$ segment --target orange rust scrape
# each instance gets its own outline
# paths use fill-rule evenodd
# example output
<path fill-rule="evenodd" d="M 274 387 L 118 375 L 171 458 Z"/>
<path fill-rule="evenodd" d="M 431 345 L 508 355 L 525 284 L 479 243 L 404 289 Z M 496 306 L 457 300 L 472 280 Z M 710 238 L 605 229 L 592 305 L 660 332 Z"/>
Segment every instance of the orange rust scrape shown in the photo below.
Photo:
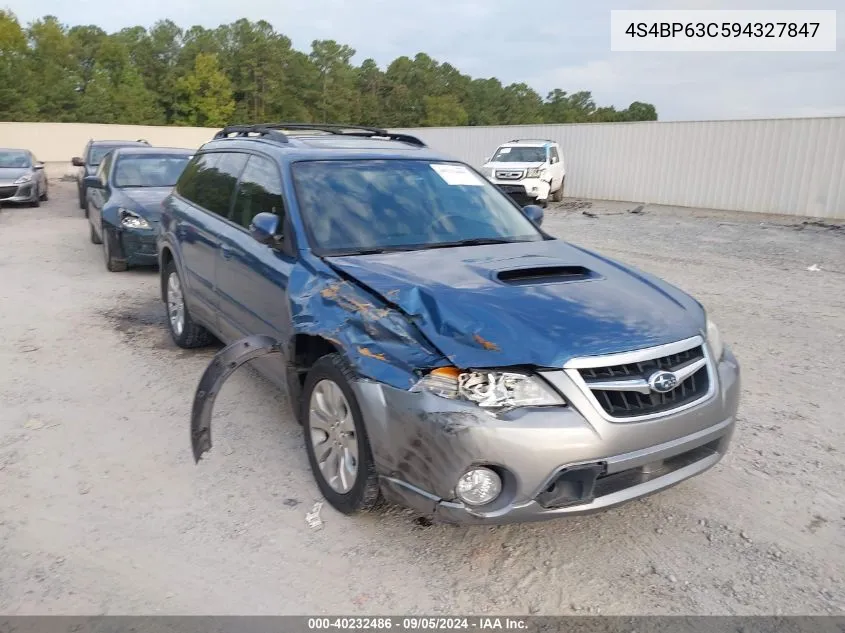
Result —
<path fill-rule="evenodd" d="M 341 284 L 333 284 L 321 290 L 320 295 L 325 299 L 334 301 L 346 309 L 352 311 L 357 311 L 365 317 L 377 319 L 384 318 L 390 314 L 390 310 L 386 309 L 376 309 L 372 303 L 367 302 L 363 302 L 354 297 L 347 296 L 340 293 Z"/>
<path fill-rule="evenodd" d="M 500 350 L 499 346 L 485 339 L 477 334 L 473 334 L 473 340 L 486 350 L 491 351 L 498 351 Z"/>
<path fill-rule="evenodd" d="M 365 347 L 359 347 L 358 350 L 361 355 L 367 357 L 383 361 L 387 360 L 384 354 L 372 352 L 369 348 Z"/>

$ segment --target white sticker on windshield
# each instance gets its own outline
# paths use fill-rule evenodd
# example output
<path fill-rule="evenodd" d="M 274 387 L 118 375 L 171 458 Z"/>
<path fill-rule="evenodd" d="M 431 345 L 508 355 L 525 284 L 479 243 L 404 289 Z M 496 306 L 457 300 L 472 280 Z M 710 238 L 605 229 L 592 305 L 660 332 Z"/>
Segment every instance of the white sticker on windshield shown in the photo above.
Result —
<path fill-rule="evenodd" d="M 431 168 L 449 185 L 464 186 L 483 186 L 484 183 L 478 176 L 463 165 L 451 164 L 430 164 Z"/>
<path fill-rule="evenodd" d="M 502 154 L 506 154 L 510 153 L 511 149 L 510 147 L 503 147 L 505 148 L 500 148 L 499 153 Z"/>

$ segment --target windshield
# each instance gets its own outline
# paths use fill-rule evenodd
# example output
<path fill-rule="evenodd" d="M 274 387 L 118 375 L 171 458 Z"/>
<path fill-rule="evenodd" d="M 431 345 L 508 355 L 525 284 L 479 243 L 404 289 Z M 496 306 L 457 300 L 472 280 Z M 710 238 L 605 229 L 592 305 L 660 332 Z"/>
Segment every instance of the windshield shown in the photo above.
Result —
<path fill-rule="evenodd" d="M 0 168 L 27 168 L 31 167 L 30 157 L 27 152 L 19 151 L 2 151 L 0 154 Z"/>
<path fill-rule="evenodd" d="M 500 147 L 491 160 L 491 162 L 503 162 L 538 163 L 546 161 L 546 149 L 543 147 Z"/>
<path fill-rule="evenodd" d="M 463 164 L 414 160 L 371 160 L 307 161 L 295 163 L 292 168 L 295 187 L 303 219 L 315 249 L 323 254 L 352 254 L 370 250 L 410 250 L 451 245 L 469 240 L 500 242 L 544 240 L 537 229 L 503 193 Z"/>
<path fill-rule="evenodd" d="M 190 155 L 166 154 L 168 155 L 147 154 L 143 155 L 131 155 L 118 157 L 113 174 L 112 183 L 116 188 L 135 187 L 173 187 L 190 159 Z"/>
<path fill-rule="evenodd" d="M 88 164 L 92 166 L 98 166 L 102 161 L 106 154 L 115 149 L 122 146 L 116 145 L 111 146 L 92 146 L 89 151 Z"/>

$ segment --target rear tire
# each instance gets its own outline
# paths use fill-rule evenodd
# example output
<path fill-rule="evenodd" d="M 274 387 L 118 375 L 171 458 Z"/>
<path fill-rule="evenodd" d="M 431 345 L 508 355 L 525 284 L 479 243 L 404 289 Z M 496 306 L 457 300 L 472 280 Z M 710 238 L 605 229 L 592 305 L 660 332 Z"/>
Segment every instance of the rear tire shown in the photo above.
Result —
<path fill-rule="evenodd" d="M 164 269 L 162 273 L 162 281 L 165 298 L 165 305 L 167 312 L 167 325 L 172 339 L 177 346 L 184 349 L 190 349 L 208 346 L 214 341 L 214 337 L 203 326 L 196 324 L 192 319 L 185 303 L 183 286 L 174 262 L 171 260 Z"/>
<path fill-rule="evenodd" d="M 306 448 L 313 475 L 322 494 L 332 507 L 344 515 L 375 509 L 381 501 L 380 487 L 368 438 L 359 405 L 350 384 L 356 375 L 341 355 L 334 353 L 321 357 L 308 372 L 303 389 L 301 404 L 301 412 Z M 354 474 L 350 471 L 354 464 Z"/>

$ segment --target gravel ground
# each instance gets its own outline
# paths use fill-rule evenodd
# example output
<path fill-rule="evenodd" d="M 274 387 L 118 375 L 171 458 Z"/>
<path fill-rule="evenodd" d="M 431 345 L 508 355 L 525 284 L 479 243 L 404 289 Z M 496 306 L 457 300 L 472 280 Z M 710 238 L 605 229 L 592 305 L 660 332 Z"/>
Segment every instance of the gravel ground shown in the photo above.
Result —
<path fill-rule="evenodd" d="M 845 612 L 845 471 L 845 231 L 789 218 L 568 200 L 546 213 L 550 232 L 657 274 L 693 293 L 705 303 L 743 365 L 745 389 L 733 449 L 716 469 L 663 493 L 599 515 L 523 526 L 485 528 L 430 525 L 398 507 L 348 519 L 323 506 L 319 530 L 308 526 L 306 516 L 319 497 L 307 464 L 300 431 L 288 413 L 283 397 L 248 369 L 233 376 L 217 400 L 214 456 L 197 467 L 191 459 L 188 429 L 192 390 L 214 351 L 184 352 L 168 339 L 154 271 L 107 273 L 100 248 L 91 244 L 72 184 L 55 182 L 51 201 L 39 209 L 4 209 L 0 214 L 0 362 L 0 603 L 2 614 L 385 614 L 389 613 L 546 614 L 821 614 Z"/>

